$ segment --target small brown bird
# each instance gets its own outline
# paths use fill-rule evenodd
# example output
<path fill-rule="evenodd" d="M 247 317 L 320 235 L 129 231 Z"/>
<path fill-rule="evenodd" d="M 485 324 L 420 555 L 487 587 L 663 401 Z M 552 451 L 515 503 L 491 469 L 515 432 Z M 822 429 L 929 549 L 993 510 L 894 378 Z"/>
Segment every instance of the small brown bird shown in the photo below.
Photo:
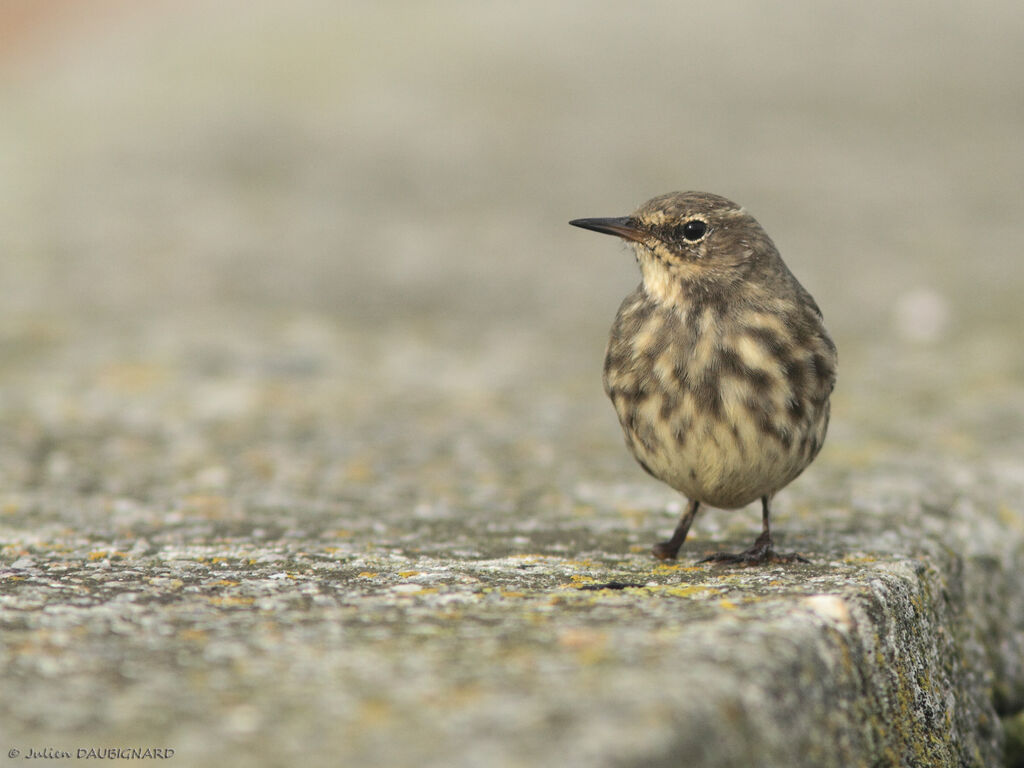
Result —
<path fill-rule="evenodd" d="M 704 560 L 746 564 L 803 560 L 798 554 L 778 554 L 772 547 L 768 508 L 773 495 L 796 478 L 817 455 L 825 438 L 837 362 L 836 348 L 824 327 L 819 307 L 784 264 L 775 246 L 758 222 L 738 205 L 722 197 L 702 192 L 675 192 L 653 198 L 628 217 L 575 219 L 571 225 L 624 238 L 634 247 L 643 282 L 622 303 L 612 327 L 604 365 L 604 387 L 617 412 L 629 448 L 645 471 L 687 496 L 689 502 L 671 538 L 652 547 L 658 559 L 675 559 L 701 504 L 732 510 L 761 499 L 763 532 L 750 548 L 739 554 L 716 553 Z"/>

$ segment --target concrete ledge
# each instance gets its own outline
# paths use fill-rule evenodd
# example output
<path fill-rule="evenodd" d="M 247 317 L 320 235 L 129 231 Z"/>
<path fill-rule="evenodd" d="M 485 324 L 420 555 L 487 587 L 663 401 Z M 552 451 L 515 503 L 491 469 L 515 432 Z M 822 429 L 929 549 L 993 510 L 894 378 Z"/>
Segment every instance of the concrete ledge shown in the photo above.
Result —
<path fill-rule="evenodd" d="M 1015 713 L 1024 701 L 1020 516 L 995 502 L 978 503 L 953 495 L 921 505 L 921 491 L 939 481 L 920 468 L 896 491 L 900 467 L 858 488 L 871 503 L 859 509 L 830 508 L 822 513 L 820 538 L 809 533 L 800 512 L 783 517 L 780 528 L 813 562 L 809 566 L 750 569 L 655 563 L 642 553 L 618 555 L 632 523 L 608 511 L 582 519 L 533 520 L 534 531 L 517 539 L 522 554 L 493 558 L 484 541 L 458 540 L 463 524 L 423 510 L 403 527 L 386 512 L 375 531 L 324 529 L 267 537 L 281 512 L 255 512 L 245 521 L 213 517 L 214 533 L 192 530 L 198 544 L 182 545 L 174 525 L 135 509 L 112 513 L 111 524 L 150 529 L 143 542 L 82 540 L 53 528 L 28 536 L 16 511 L 6 515 L 0 600 L 4 675 L 3 720 L 13 746 L 166 742 L 191 764 L 295 761 L 314 735 L 313 761 L 371 765 L 659 765 L 724 766 L 999 765 L 1003 747 L 1001 716 Z M 985 485 L 995 500 L 1013 479 L 989 477 Z M 706 548 L 743 542 L 697 539 L 691 558 Z M 583 553 L 573 559 L 548 550 L 567 547 Z M 512 538 L 491 519 L 492 534 Z"/>

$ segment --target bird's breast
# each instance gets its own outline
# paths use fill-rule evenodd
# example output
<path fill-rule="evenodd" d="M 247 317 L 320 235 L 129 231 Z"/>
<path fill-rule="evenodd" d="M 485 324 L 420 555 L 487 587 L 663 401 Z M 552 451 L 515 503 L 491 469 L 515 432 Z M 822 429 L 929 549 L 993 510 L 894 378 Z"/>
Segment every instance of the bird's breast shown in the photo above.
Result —
<path fill-rule="evenodd" d="M 834 350 L 823 329 L 808 328 L 803 316 L 798 323 L 787 315 L 785 305 L 740 311 L 710 304 L 680 308 L 659 306 L 639 289 L 624 301 L 613 325 L 605 359 L 604 384 L 619 417 L 628 446 L 646 470 L 686 495 L 717 507 L 739 507 L 788 484 L 814 458 L 823 441 L 828 419 L 828 397 L 834 375 Z"/>

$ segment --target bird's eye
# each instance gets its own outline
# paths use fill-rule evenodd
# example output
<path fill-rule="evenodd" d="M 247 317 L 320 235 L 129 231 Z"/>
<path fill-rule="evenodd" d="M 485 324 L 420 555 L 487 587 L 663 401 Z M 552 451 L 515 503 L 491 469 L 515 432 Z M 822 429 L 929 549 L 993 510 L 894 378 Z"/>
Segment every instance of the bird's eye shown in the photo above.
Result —
<path fill-rule="evenodd" d="M 691 219 L 682 225 L 681 230 L 683 238 L 689 241 L 698 241 L 706 234 L 708 227 L 707 223 L 699 219 Z"/>

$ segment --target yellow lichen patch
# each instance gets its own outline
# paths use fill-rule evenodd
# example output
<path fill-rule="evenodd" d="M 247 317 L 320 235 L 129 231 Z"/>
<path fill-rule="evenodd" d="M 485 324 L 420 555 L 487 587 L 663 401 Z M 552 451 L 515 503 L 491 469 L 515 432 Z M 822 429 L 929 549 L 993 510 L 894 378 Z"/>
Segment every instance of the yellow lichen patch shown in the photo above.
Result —
<path fill-rule="evenodd" d="M 397 574 L 402 578 L 409 578 L 415 576 L 420 575 L 420 571 L 411 570 L 406 571 L 401 571 Z"/>
<path fill-rule="evenodd" d="M 368 699 L 363 702 L 358 715 L 358 720 L 361 726 L 368 726 L 381 725 L 390 720 L 392 715 L 392 707 L 388 702 L 381 699 Z"/>
<path fill-rule="evenodd" d="M 889 450 L 889 445 L 879 440 L 867 440 L 854 445 L 837 443 L 830 444 L 830 462 L 851 468 L 862 468 L 869 467 Z M 833 408 L 836 408 L 836 400 L 833 398 Z"/>
<path fill-rule="evenodd" d="M 120 362 L 107 365 L 99 371 L 99 383 L 102 388 L 123 394 L 137 394 L 150 390 L 166 376 L 166 371 L 158 365 L 139 363 Z"/>
<path fill-rule="evenodd" d="M 105 550 L 102 550 L 92 552 L 88 555 L 88 559 L 91 561 L 101 560 L 106 558 L 108 554 Z"/>
<path fill-rule="evenodd" d="M 209 603 L 221 607 L 238 607 L 251 605 L 255 602 L 255 598 L 249 597 L 221 596 L 211 596 L 207 598 Z"/>
<path fill-rule="evenodd" d="M 220 579 L 222 580 L 215 581 L 211 583 L 211 586 L 224 586 L 229 587 L 238 586 L 240 582 L 227 579 Z"/>
<path fill-rule="evenodd" d="M 176 590 L 180 589 L 184 586 L 184 582 L 180 579 L 164 577 L 152 577 L 147 579 L 147 583 L 153 586 L 168 590 Z"/>
<path fill-rule="evenodd" d="M 198 644 L 207 642 L 208 638 L 208 633 L 204 630 L 189 628 L 188 629 L 184 629 L 178 633 L 178 638 L 182 641 L 188 643 L 194 643 Z"/>
<path fill-rule="evenodd" d="M 681 586 L 667 585 L 645 586 L 648 591 L 675 597 L 710 597 L 721 593 L 724 591 L 717 588 L 701 585 Z"/>
<path fill-rule="evenodd" d="M 450 686 L 440 687 L 424 694 L 422 701 L 425 705 L 434 708 L 442 708 L 450 710 L 464 709 L 480 699 L 486 689 L 478 683 L 471 683 L 467 684 L 457 684 Z"/>
<path fill-rule="evenodd" d="M 652 570 L 652 574 L 661 574 L 675 572 L 683 568 L 683 566 L 676 564 L 657 564 Z"/>
<path fill-rule="evenodd" d="M 507 590 L 502 589 L 499 594 L 503 597 L 518 598 L 527 597 L 527 593 L 521 591 L 517 591 Z"/>
<path fill-rule="evenodd" d="M 352 461 L 344 468 L 343 472 L 345 479 L 353 482 L 360 483 L 365 482 L 373 478 L 373 469 L 371 464 L 368 460 L 360 458 Z"/>
<path fill-rule="evenodd" d="M 1011 507 L 1007 503 L 1003 502 L 998 505 L 997 512 L 1000 522 L 1004 525 L 1019 530 L 1024 527 L 1024 514 L 1017 510 Z"/>
<path fill-rule="evenodd" d="M 726 610 L 734 610 L 738 608 L 737 604 L 730 600 L 724 598 L 718 601 L 719 607 Z"/>
<path fill-rule="evenodd" d="M 196 515 L 207 518 L 216 518 L 225 515 L 229 510 L 229 500 L 223 495 L 209 493 L 201 494 L 190 494 L 183 499 L 183 505 L 184 511 L 191 515 Z"/>
<path fill-rule="evenodd" d="M 969 455 L 976 454 L 979 448 L 979 442 L 967 433 L 959 430 L 957 431 L 947 431 L 939 434 L 937 438 L 938 444 L 952 453 L 963 455 Z"/>
<path fill-rule="evenodd" d="M 364 578 L 369 579 L 376 578 L 379 576 L 378 572 L 363 571 L 356 575 L 359 578 Z"/>
<path fill-rule="evenodd" d="M 630 507 L 628 508 L 621 508 L 618 510 L 620 515 L 627 520 L 628 520 L 632 527 L 637 528 L 643 527 L 646 523 L 649 516 L 649 511 Z"/>
<path fill-rule="evenodd" d="M 251 450 L 242 455 L 242 459 L 247 469 L 248 473 L 265 480 L 269 480 L 273 476 L 275 469 L 275 464 L 274 459 L 271 454 L 265 451 L 257 450 Z"/>

